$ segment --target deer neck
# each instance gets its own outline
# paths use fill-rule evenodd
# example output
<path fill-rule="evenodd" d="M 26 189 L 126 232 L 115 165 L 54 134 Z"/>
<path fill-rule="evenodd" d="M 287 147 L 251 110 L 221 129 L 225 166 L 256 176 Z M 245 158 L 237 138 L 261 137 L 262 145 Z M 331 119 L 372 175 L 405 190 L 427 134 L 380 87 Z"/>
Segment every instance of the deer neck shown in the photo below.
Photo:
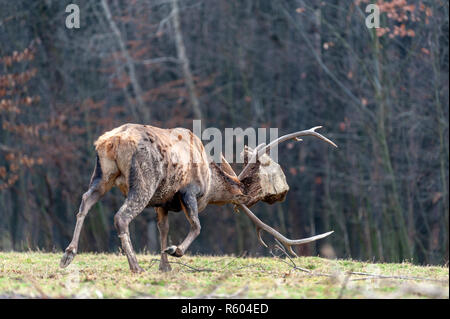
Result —
<path fill-rule="evenodd" d="M 209 203 L 214 204 L 237 203 L 244 196 L 243 191 L 243 186 L 238 179 L 236 175 L 232 170 L 230 172 L 231 167 L 229 167 L 228 163 L 219 165 L 213 162 L 210 163 L 211 177 L 211 185 L 209 199 Z"/>

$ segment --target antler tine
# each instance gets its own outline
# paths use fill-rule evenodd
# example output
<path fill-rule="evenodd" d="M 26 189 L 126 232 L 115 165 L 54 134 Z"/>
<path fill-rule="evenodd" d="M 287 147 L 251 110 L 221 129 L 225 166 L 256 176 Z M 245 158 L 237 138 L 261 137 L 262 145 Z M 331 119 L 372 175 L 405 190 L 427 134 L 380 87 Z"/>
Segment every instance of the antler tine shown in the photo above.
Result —
<path fill-rule="evenodd" d="M 257 237 L 259 241 L 264 247 L 268 248 L 268 246 L 263 240 L 261 236 L 261 233 L 262 229 L 260 227 L 256 226 Z"/>
<path fill-rule="evenodd" d="M 245 172 L 247 171 L 250 166 L 249 164 L 251 163 L 255 163 L 260 150 L 267 145 L 265 144 L 267 143 L 261 143 L 253 150 L 252 155 L 248 160 L 247 164 L 241 172 L 238 177 L 239 180 L 243 177 Z"/>
<path fill-rule="evenodd" d="M 316 132 L 316 130 L 322 128 L 322 126 L 317 126 L 310 129 L 296 132 L 285 135 L 278 138 L 273 141 L 267 145 L 263 143 L 257 146 L 253 152 L 252 156 L 248 162 L 248 163 L 243 169 L 239 175 L 238 180 L 242 178 L 251 166 L 250 164 L 255 162 L 256 158 L 262 155 L 268 151 L 273 147 L 285 141 L 293 139 L 297 141 L 301 141 L 300 136 L 314 136 L 330 144 L 335 147 L 339 147 L 329 139 L 319 133 Z"/>
<path fill-rule="evenodd" d="M 256 157 L 258 156 L 259 152 L 262 148 L 266 147 L 266 143 L 262 143 L 260 144 L 253 150 L 251 158 L 248 161 L 248 163 L 256 162 Z"/>
<path fill-rule="evenodd" d="M 335 231 L 332 231 L 314 236 L 302 239 L 292 240 L 287 238 L 277 231 L 261 221 L 247 206 L 243 204 L 239 204 L 238 206 L 243 209 L 245 213 L 255 225 L 258 239 L 263 246 L 268 247 L 262 239 L 261 236 L 261 231 L 263 230 L 270 234 L 286 248 L 292 255 L 297 256 L 295 252 L 293 251 L 292 246 L 295 246 L 304 244 L 309 243 L 328 236 Z"/>
<path fill-rule="evenodd" d="M 286 247 L 287 249 L 293 256 L 298 257 L 298 255 L 293 251 L 292 246 L 288 246 L 288 245 L 286 246 L 282 244 L 279 240 L 275 238 L 275 240 L 277 243 L 280 249 L 284 249 L 284 250 L 287 255 L 286 251 Z"/>
<path fill-rule="evenodd" d="M 263 154 L 269 150 L 273 147 L 287 140 L 294 139 L 296 139 L 301 136 L 307 136 L 309 135 L 317 137 L 322 140 L 334 146 L 334 148 L 338 146 L 333 142 L 324 136 L 319 133 L 316 132 L 316 130 L 322 128 L 322 126 L 317 126 L 310 129 L 296 132 L 285 135 L 275 140 L 270 143 L 265 147 L 259 150 L 258 153 L 259 156 Z"/>

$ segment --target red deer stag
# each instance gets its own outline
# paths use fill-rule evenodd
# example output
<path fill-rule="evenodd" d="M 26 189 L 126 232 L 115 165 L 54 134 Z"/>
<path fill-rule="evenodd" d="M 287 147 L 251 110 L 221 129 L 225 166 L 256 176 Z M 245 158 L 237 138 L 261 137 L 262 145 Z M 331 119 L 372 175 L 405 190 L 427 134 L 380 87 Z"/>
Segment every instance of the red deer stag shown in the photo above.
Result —
<path fill-rule="evenodd" d="M 116 184 L 126 198 L 123 204 L 114 217 L 114 224 L 121 242 L 122 248 L 127 257 L 132 272 L 144 271 L 138 264 L 129 235 L 129 223 L 148 206 L 154 207 L 157 214 L 157 224 L 160 234 L 161 258 L 159 269 L 163 271 L 170 271 L 167 254 L 181 258 L 201 230 L 198 213 L 204 210 L 208 204 L 220 204 L 231 203 L 243 210 L 255 225 L 259 241 L 267 247 L 261 237 L 262 229 L 273 236 L 291 253 L 295 255 L 292 246 L 304 244 L 328 236 L 330 232 L 304 239 L 290 240 L 258 219 L 248 208 L 260 200 L 271 204 L 284 199 L 289 188 L 281 168 L 266 154 L 271 148 L 284 141 L 292 139 L 299 141 L 299 137 L 311 135 L 319 138 L 336 147 L 333 142 L 316 132 L 317 127 L 283 136 L 267 145 L 263 143 L 253 150 L 247 147 L 244 151 L 245 167 L 238 177 L 222 155 L 222 163 L 217 164 L 208 156 L 200 139 L 189 130 L 181 128 L 163 129 L 147 125 L 125 124 L 101 135 L 94 144 L 97 152 L 97 160 L 88 190 L 82 197 L 72 241 L 66 249 L 60 263 L 60 267 L 68 267 L 78 250 L 78 244 L 83 222 L 90 208 L 108 191 Z M 191 226 L 189 233 L 180 245 L 167 247 L 167 237 L 169 229 L 168 211 L 181 211 L 182 209 Z"/>

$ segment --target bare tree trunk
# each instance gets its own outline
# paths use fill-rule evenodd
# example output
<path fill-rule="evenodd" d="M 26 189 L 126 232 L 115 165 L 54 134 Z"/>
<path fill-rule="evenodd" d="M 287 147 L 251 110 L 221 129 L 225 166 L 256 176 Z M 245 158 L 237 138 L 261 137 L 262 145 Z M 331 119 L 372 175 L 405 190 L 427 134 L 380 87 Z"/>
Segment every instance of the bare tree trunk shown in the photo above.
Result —
<path fill-rule="evenodd" d="M 145 109 L 145 121 L 147 122 L 151 119 L 150 113 L 150 109 L 146 109 L 144 101 L 142 99 L 142 90 L 137 79 L 133 60 L 129 54 L 121 35 L 120 31 L 117 26 L 113 19 L 108 5 L 105 0 L 101 0 L 101 2 L 105 15 L 110 27 L 113 32 L 115 36 L 122 54 L 125 60 L 128 70 L 136 101 L 139 110 L 136 110 L 135 106 L 132 106 L 132 113 L 135 118 L 141 118 L 141 114 Z"/>
<path fill-rule="evenodd" d="M 449 243 L 449 213 L 448 180 L 448 162 L 449 158 L 448 141 L 448 130 L 447 133 L 447 141 L 445 138 L 445 126 L 448 126 L 448 118 L 443 111 L 439 90 L 439 85 L 440 71 L 438 62 L 439 60 L 439 51 L 434 47 L 433 54 L 432 64 L 434 79 L 433 78 L 434 95 L 437 117 L 437 125 L 439 140 L 439 148 L 440 154 L 439 158 L 442 195 L 445 225 L 444 232 L 445 246 L 443 255 L 444 259 L 448 261 Z M 446 118 L 447 122 L 445 123 Z"/>
<path fill-rule="evenodd" d="M 382 71 L 381 68 L 381 53 L 379 40 L 377 36 L 373 33 L 374 49 L 374 65 L 375 63 L 374 83 L 375 99 L 378 105 L 377 124 L 377 140 L 379 144 L 381 155 L 382 165 L 386 173 L 387 179 L 389 186 L 386 197 L 390 199 L 385 212 L 387 220 L 392 218 L 394 222 L 392 231 L 398 242 L 398 246 L 401 250 L 399 255 L 396 247 L 393 251 L 393 254 L 398 255 L 401 259 L 411 259 L 413 255 L 413 249 L 409 239 L 405 219 L 403 215 L 403 210 L 401 206 L 395 173 L 392 165 L 389 145 L 387 139 L 387 129 L 385 125 L 387 118 L 387 112 L 386 93 L 384 92 Z"/>
<path fill-rule="evenodd" d="M 175 34 L 175 38 L 178 57 L 181 63 L 184 77 L 189 92 L 191 103 L 193 108 L 194 116 L 199 119 L 203 118 L 195 88 L 195 86 L 189 64 L 189 61 L 187 57 L 180 25 L 180 17 L 179 13 L 178 0 L 173 0 L 172 2 L 173 22 Z"/>

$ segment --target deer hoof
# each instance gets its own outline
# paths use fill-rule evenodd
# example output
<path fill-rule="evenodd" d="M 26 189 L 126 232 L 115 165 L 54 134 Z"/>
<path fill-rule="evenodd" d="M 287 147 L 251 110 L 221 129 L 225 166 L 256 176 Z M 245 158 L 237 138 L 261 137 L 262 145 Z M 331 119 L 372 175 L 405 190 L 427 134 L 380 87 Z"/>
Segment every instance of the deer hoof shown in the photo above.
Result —
<path fill-rule="evenodd" d="M 175 245 L 168 247 L 164 252 L 174 257 L 181 257 L 183 256 L 183 252 L 176 246 Z"/>
<path fill-rule="evenodd" d="M 74 258 L 76 254 L 74 250 L 70 249 L 67 249 L 64 254 L 62 258 L 61 259 L 60 263 L 60 267 L 63 268 L 67 267 L 72 261 Z"/>

